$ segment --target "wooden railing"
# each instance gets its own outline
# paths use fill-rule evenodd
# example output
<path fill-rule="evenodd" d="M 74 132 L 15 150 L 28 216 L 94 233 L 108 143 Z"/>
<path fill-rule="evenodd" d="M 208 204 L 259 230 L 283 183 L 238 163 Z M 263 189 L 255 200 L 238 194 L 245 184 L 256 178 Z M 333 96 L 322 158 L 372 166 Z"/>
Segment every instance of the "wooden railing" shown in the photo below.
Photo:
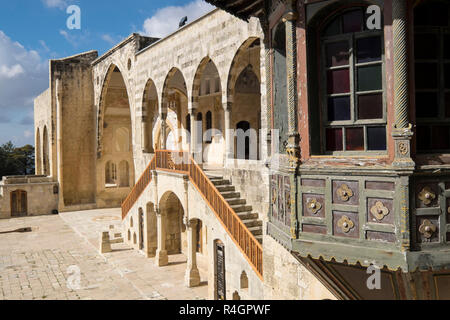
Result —
<path fill-rule="evenodd" d="M 140 178 L 126 199 L 122 203 L 122 219 L 125 219 L 127 215 L 145 189 L 150 183 L 152 179 L 152 173 L 156 168 L 156 156 L 154 156 L 148 166 L 145 170 Z"/>
<path fill-rule="evenodd" d="M 262 279 L 263 269 L 262 246 L 244 224 L 236 213 L 209 179 L 204 172 L 186 152 L 181 152 L 162 150 L 157 152 L 127 198 L 122 204 L 122 217 L 124 220 L 127 215 L 145 189 L 150 184 L 152 177 L 152 171 L 157 169 L 160 170 L 174 172 L 188 175 L 190 180 L 200 193 L 219 220 L 225 229 L 242 252 L 258 276 Z"/>
<path fill-rule="evenodd" d="M 242 252 L 260 278 L 262 278 L 263 267 L 262 258 L 262 246 L 244 224 L 236 213 L 209 179 L 204 172 L 187 153 L 168 151 L 156 151 L 156 166 L 158 170 L 162 170 L 188 174 L 191 181 L 206 201 L 224 227 Z"/>

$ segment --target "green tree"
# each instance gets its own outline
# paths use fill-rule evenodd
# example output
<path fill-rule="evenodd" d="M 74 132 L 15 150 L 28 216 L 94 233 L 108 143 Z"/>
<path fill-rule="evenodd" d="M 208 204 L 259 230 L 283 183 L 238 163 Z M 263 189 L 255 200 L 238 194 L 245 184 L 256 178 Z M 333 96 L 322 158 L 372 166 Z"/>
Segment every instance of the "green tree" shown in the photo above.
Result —
<path fill-rule="evenodd" d="M 21 147 L 15 147 L 11 141 L 0 146 L 0 177 L 6 176 L 17 175 L 33 175 L 35 171 L 34 164 L 34 157 L 35 151 L 33 146 L 28 145 Z"/>

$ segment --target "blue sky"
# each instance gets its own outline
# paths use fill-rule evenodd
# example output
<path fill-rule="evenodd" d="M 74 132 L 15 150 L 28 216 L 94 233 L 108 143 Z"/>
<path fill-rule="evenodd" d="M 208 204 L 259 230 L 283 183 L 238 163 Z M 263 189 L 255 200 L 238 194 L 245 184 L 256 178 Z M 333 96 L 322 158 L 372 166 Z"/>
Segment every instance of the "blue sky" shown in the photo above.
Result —
<path fill-rule="evenodd" d="M 162 37 L 177 29 L 179 20 L 184 16 L 188 16 L 190 22 L 213 8 L 202 0 L 79 0 L 15 0 L 13 1 L 2 1 L 0 8 L 0 144 L 10 141 L 17 145 L 34 144 L 33 101 L 35 97 L 48 88 L 48 59 L 56 59 L 91 50 L 97 50 L 100 55 L 129 35 L 134 32 L 156 37 Z M 77 4 L 81 10 L 81 30 L 69 30 L 65 24 L 70 15 L 66 13 L 67 6 Z"/>

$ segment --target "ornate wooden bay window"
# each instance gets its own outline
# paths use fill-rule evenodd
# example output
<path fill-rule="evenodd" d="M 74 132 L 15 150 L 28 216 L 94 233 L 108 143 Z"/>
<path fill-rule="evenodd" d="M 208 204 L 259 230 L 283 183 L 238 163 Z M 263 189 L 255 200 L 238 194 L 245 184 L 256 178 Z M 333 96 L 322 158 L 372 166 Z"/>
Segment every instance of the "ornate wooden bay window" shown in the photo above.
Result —
<path fill-rule="evenodd" d="M 310 107 L 311 118 L 313 122 L 311 132 L 312 148 L 313 154 L 348 155 L 366 153 L 380 154 L 385 153 L 387 148 L 385 87 L 384 74 L 384 41 L 383 30 L 368 30 L 366 23 L 366 6 L 362 7 L 353 7 L 342 10 L 328 19 L 318 29 L 316 47 L 314 42 L 310 43 L 309 54 L 317 59 L 317 64 L 312 64 L 319 67 L 313 79 L 317 79 L 318 87 L 311 86 L 311 93 L 321 95 L 313 98 Z"/>

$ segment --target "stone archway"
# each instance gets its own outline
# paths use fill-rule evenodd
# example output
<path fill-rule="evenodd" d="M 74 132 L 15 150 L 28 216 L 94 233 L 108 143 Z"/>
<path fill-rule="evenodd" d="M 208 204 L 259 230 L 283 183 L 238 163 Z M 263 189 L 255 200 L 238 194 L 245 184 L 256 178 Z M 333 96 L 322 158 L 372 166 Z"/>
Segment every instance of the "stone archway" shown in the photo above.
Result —
<path fill-rule="evenodd" d="M 36 134 L 35 140 L 36 142 L 36 146 L 35 151 L 36 149 L 35 162 L 35 167 L 36 175 L 41 175 L 42 173 L 42 162 L 41 143 L 41 139 L 40 130 L 38 127 Z"/>
<path fill-rule="evenodd" d="M 261 42 L 259 38 L 248 38 L 241 46 L 238 50 L 234 58 L 230 69 L 227 92 L 228 100 L 233 102 L 228 104 L 226 112 L 230 113 L 229 118 L 228 129 L 236 130 L 238 124 L 249 123 L 251 130 L 245 134 L 250 140 L 251 149 L 248 157 L 240 157 L 249 160 L 260 160 L 259 133 L 261 129 L 261 76 L 260 72 Z M 237 159 L 237 153 L 235 148 L 235 151 L 227 150 L 228 157 L 232 156 Z M 240 147 L 233 144 L 230 140 L 230 145 L 226 148 Z M 246 137 L 243 141 L 245 144 Z"/>
<path fill-rule="evenodd" d="M 155 143 L 154 136 L 154 128 L 159 115 L 159 102 L 157 90 L 156 86 L 153 80 L 149 79 L 145 87 L 142 104 L 142 148 L 145 153 L 155 153 L 154 147 Z"/>
<path fill-rule="evenodd" d="M 134 180 L 134 169 L 131 109 L 128 91 L 121 70 L 113 64 L 110 67 L 105 79 L 100 105 L 100 112 L 98 121 L 99 129 L 99 135 L 98 139 L 99 145 L 99 156 L 97 160 L 97 168 L 103 168 L 97 171 L 97 202 L 99 207 L 117 207 L 121 205 L 121 201 L 126 198 L 133 186 Z M 107 173 L 111 174 L 111 162 L 115 167 L 117 172 L 115 177 L 117 182 L 105 184 L 110 176 L 106 176 Z"/>
<path fill-rule="evenodd" d="M 193 114 L 192 120 L 196 120 L 196 126 L 193 132 L 197 137 L 197 152 L 202 154 L 201 159 L 204 163 L 221 166 L 223 165 L 223 155 L 225 147 L 224 130 L 224 115 L 222 103 L 222 84 L 219 72 L 215 64 L 209 57 L 205 57 L 201 62 L 197 69 L 194 79 L 192 94 L 192 110 L 188 110 Z M 200 121 L 199 115 L 203 115 Z"/>
<path fill-rule="evenodd" d="M 182 150 L 186 151 L 189 150 L 189 141 L 187 128 L 183 120 L 188 114 L 188 93 L 185 78 L 181 71 L 177 68 L 172 68 L 169 72 L 164 82 L 162 95 L 161 118 L 165 121 L 162 121 L 162 131 L 165 132 L 164 136 L 167 137 L 168 133 L 166 130 L 168 124 L 172 124 L 172 131 L 174 143 L 176 150 Z"/>
<path fill-rule="evenodd" d="M 166 234 L 165 239 L 165 244 L 166 250 L 168 255 L 175 254 L 186 253 L 186 247 L 183 247 L 183 243 L 186 235 L 185 236 L 186 227 L 183 221 L 184 214 L 184 210 L 180 200 L 175 193 L 168 191 L 162 197 L 160 201 L 159 206 L 160 213 L 165 219 L 165 230 Z"/>

